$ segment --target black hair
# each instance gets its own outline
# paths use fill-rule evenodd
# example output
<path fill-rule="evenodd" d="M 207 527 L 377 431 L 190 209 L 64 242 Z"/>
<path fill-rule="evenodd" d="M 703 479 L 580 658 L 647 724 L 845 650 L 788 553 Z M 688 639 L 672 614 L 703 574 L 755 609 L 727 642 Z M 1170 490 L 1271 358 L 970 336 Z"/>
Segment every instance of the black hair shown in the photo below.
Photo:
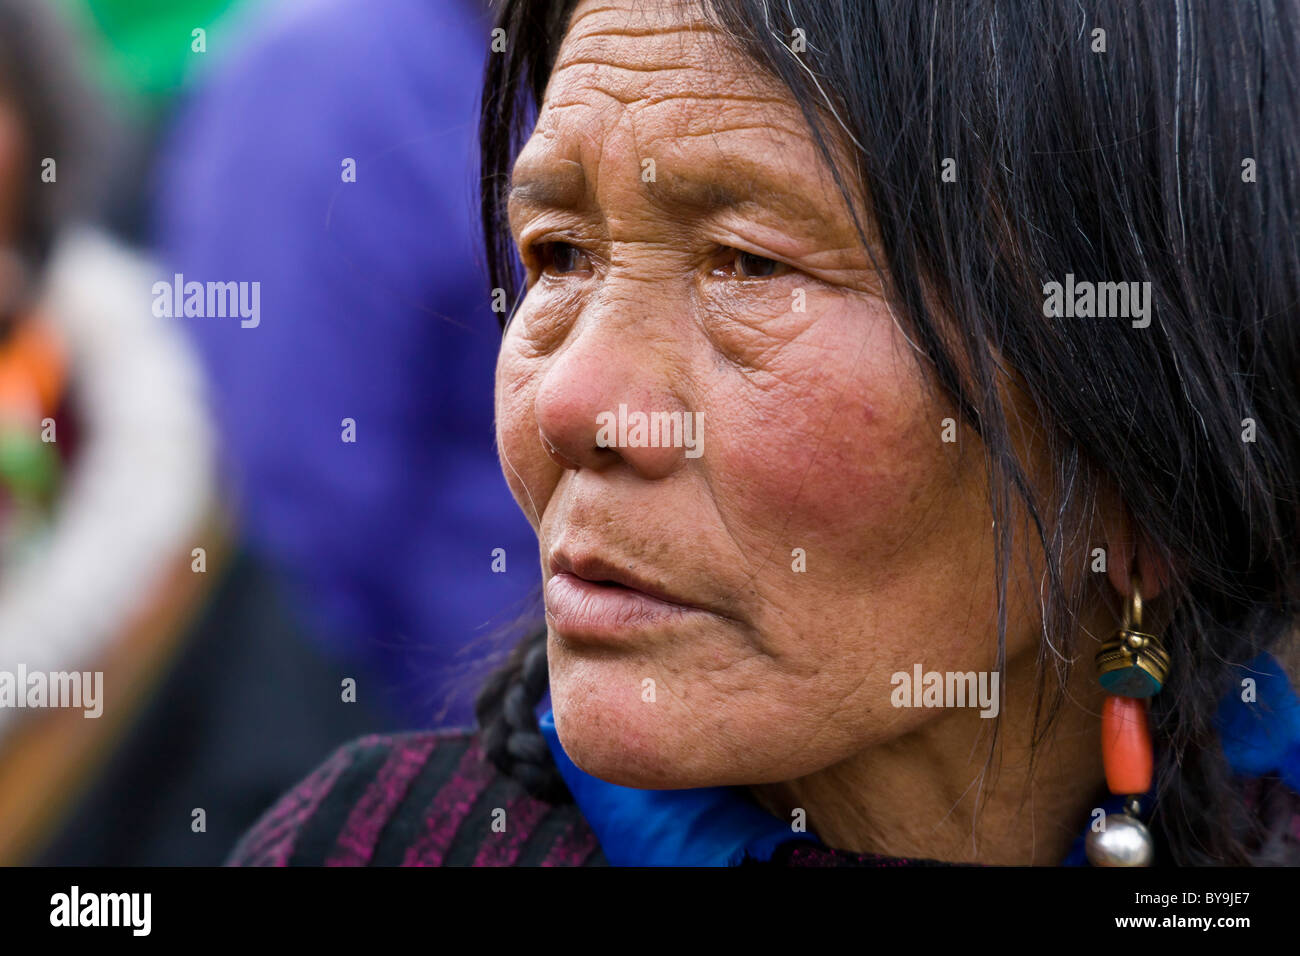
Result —
<path fill-rule="evenodd" d="M 1172 570 L 1160 600 L 1173 670 L 1151 710 L 1158 755 L 1158 798 L 1152 824 L 1167 860 L 1182 865 L 1279 862 L 1275 827 L 1297 808 L 1275 777 L 1250 801 L 1227 765 L 1214 717 L 1239 668 L 1264 651 L 1292 643 L 1300 600 L 1300 161 L 1300 8 L 1291 0 L 1174 0 L 1168 3 L 1084 0 L 1041 3 L 814 0 L 700 0 L 702 10 L 757 66 L 792 90 L 845 197 L 858 177 L 896 317 L 987 455 L 996 532 L 1000 663 L 1005 661 L 1007 591 L 1017 513 L 1027 515 L 1046 564 L 1035 742 L 1042 742 L 1060 711 L 1067 676 L 1107 635 L 1081 635 L 1082 608 L 1103 598 L 1119 613 L 1102 575 L 1080 574 L 1067 563 L 1089 555 L 1099 505 L 1109 491 L 1122 501 L 1151 552 Z M 491 283 L 515 302 L 521 281 L 504 208 L 511 165 L 530 129 L 574 4 L 573 0 L 505 0 L 497 11 L 508 49 L 489 57 L 481 113 L 482 215 Z M 1150 323 L 1045 318 L 1043 285 L 1070 275 L 1097 280 L 1151 282 Z M 1027 401 L 1048 423 L 1041 440 L 1053 474 L 1032 482 L 1012 443 L 1017 427 L 999 384 L 1008 368 Z M 504 720 L 495 684 L 478 712 L 487 733 Z M 853 140 L 851 171 L 830 146 Z M 519 664 L 493 679 L 518 683 Z M 946 158 L 955 159 L 955 178 L 942 176 Z M 798 28 L 807 50 L 790 48 Z"/>

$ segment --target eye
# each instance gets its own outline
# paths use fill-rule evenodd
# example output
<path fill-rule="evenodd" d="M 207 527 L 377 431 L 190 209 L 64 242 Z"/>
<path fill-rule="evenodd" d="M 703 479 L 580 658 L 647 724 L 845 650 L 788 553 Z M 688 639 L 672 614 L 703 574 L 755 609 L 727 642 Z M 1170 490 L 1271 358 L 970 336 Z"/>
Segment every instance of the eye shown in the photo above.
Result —
<path fill-rule="evenodd" d="M 556 274 L 571 274 L 590 267 L 586 254 L 576 246 L 564 241 L 546 241 L 535 244 L 534 249 L 540 270 L 544 272 L 548 270 Z"/>
<path fill-rule="evenodd" d="M 759 255 L 742 250 L 729 248 L 725 251 L 729 259 L 715 270 L 716 274 L 728 275 L 743 279 L 752 279 L 773 278 L 791 272 L 791 267 L 784 263 Z"/>

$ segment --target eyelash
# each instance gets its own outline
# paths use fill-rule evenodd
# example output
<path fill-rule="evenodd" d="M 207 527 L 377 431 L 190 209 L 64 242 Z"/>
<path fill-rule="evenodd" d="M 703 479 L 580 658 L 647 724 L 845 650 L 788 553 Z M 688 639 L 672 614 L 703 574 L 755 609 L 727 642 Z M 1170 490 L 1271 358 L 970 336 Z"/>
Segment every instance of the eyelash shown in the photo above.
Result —
<path fill-rule="evenodd" d="M 544 273 L 554 260 L 554 252 L 558 249 L 572 249 L 576 255 L 583 255 L 582 250 L 574 244 L 560 240 L 550 240 L 536 243 L 531 246 L 529 251 L 536 261 L 539 273 Z M 560 273 L 560 275 L 566 275 L 571 273 Z"/>
<path fill-rule="evenodd" d="M 756 281 L 766 279 L 777 279 L 794 272 L 794 268 L 781 261 L 733 247 L 723 247 L 721 252 L 730 256 L 732 267 L 731 274 L 743 281 Z M 769 264 L 773 269 L 772 273 L 767 275 L 740 275 L 739 265 L 742 259 L 754 260 L 765 265 Z M 721 268 L 714 268 L 714 273 L 718 274 Z"/>
<path fill-rule="evenodd" d="M 725 246 L 720 248 L 720 255 L 727 255 L 733 265 L 731 274 L 744 281 L 779 278 L 794 271 L 789 265 L 780 261 L 733 247 Z M 534 260 L 539 274 L 543 274 L 554 261 L 556 249 L 570 249 L 578 256 L 586 255 L 577 245 L 561 240 L 549 240 L 532 244 L 528 249 L 528 257 Z M 773 268 L 772 274 L 764 275 L 739 275 L 739 264 L 742 259 L 760 263 L 759 269 L 769 263 Z M 712 271 L 715 275 L 722 271 L 723 266 L 715 265 Z M 560 276 L 572 274 L 572 272 L 559 272 Z"/>

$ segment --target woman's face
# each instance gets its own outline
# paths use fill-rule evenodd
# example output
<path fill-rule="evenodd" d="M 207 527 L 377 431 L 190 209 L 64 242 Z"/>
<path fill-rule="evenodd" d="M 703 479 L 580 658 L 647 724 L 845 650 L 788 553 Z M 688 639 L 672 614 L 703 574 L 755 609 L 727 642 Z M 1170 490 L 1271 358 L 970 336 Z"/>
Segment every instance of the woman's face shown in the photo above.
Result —
<path fill-rule="evenodd" d="M 656 788 L 775 782 L 809 774 L 934 720 L 941 711 L 893 707 L 891 675 L 900 672 L 994 670 L 996 629 L 992 536 L 982 452 L 967 428 L 944 442 L 948 405 L 931 403 L 914 355 L 881 295 L 878 279 L 794 101 L 675 4 L 582 2 L 577 7 L 548 86 L 538 124 L 514 166 L 510 223 L 529 270 L 527 293 L 502 342 L 496 392 L 499 449 L 511 490 L 538 533 L 547 601 L 551 690 L 557 728 L 566 751 L 585 771 L 619 784 Z M 696 431 L 667 433 L 656 448 L 635 431 L 636 413 L 681 415 Z M 1007 644 L 1011 657 L 1028 649 L 1038 624 L 1013 593 Z M 643 591 L 591 582 L 619 578 Z M 620 407 L 630 430 L 619 435 Z"/>

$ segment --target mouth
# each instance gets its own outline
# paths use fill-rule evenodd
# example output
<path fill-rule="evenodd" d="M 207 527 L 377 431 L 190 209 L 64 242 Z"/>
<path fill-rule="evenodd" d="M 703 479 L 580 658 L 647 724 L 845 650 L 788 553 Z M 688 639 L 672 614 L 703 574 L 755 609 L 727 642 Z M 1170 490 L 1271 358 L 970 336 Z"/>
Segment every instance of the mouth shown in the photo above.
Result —
<path fill-rule="evenodd" d="M 694 615 L 702 615 L 708 612 L 663 587 L 623 567 L 595 556 L 571 556 L 558 552 L 552 554 L 549 563 L 551 574 L 545 586 L 546 617 L 560 634 L 572 640 L 613 641 L 677 622 Z"/>

